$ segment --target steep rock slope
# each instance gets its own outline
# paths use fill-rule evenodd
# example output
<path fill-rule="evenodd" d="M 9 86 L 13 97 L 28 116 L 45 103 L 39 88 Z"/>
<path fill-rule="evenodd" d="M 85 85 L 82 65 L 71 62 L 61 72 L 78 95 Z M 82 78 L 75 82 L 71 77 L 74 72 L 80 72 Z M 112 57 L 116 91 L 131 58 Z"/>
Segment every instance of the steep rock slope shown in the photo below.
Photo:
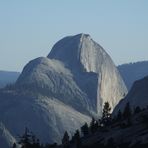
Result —
<path fill-rule="evenodd" d="M 4 148 L 8 148 L 12 147 L 15 142 L 16 144 L 16 140 L 10 133 L 3 124 L 4 123 L 0 123 L 0 147 Z"/>
<path fill-rule="evenodd" d="M 77 111 L 54 98 L 50 98 L 43 96 L 39 94 L 31 94 L 28 92 L 21 92 L 20 90 L 16 91 L 11 90 L 5 90 L 0 92 L 0 101 L 4 103 L 0 103 L 0 121 L 2 121 L 14 137 L 23 133 L 26 127 L 30 129 L 37 137 L 41 139 L 42 142 L 52 142 L 50 143 L 56 142 L 60 143 L 63 135 L 66 129 L 68 131 L 70 135 L 78 128 L 87 121 L 89 123 L 91 119 L 87 116 Z M 1 140 L 0 143 L 1 145 Z"/>
<path fill-rule="evenodd" d="M 130 119 L 131 124 L 129 126 L 127 123 L 127 119 L 114 122 L 107 127 L 98 129 L 98 131 L 94 134 L 81 138 L 81 142 L 84 148 L 117 148 L 115 147 L 122 148 L 147 148 L 148 146 L 148 130 L 147 126 L 148 122 L 148 111 L 147 109 L 145 110 L 140 112 L 133 115 Z M 76 145 L 72 143 L 69 147 L 72 148 L 76 148 Z"/>
<path fill-rule="evenodd" d="M 64 103 L 71 106 L 77 110 L 83 112 L 87 112 L 89 109 L 87 96 L 78 87 L 73 79 L 73 76 L 69 69 L 65 68 L 65 66 L 60 61 L 52 59 L 53 60 L 44 57 L 40 57 L 28 63 L 25 67 L 22 73 L 16 83 L 17 88 L 18 87 L 25 87 L 26 89 L 30 89 L 30 91 L 34 92 L 38 92 L 43 95 L 45 96 L 54 97 L 60 100 Z"/>
<path fill-rule="evenodd" d="M 55 59 L 60 61 L 64 63 L 66 67 L 70 69 L 74 76 L 74 78 L 77 84 L 80 88 L 82 90 L 86 93 L 91 102 L 93 107 L 98 114 L 101 114 L 102 109 L 102 105 L 107 101 L 108 101 L 113 109 L 118 102 L 127 92 L 126 88 L 123 81 L 114 64 L 110 57 L 101 46 L 94 41 L 93 41 L 89 35 L 85 34 L 78 34 L 78 35 L 67 37 L 61 40 L 55 44 L 48 56 L 48 58 Z"/>
<path fill-rule="evenodd" d="M 117 106 L 115 107 L 114 112 L 115 113 L 117 113 L 119 109 L 122 110 L 123 110 L 128 102 L 129 102 L 130 105 L 132 109 L 133 109 L 138 106 L 142 108 L 147 108 L 148 104 L 148 77 L 146 77 L 142 79 L 135 82 L 132 87 L 131 89 L 125 98 L 121 100 Z"/>
<path fill-rule="evenodd" d="M 26 126 L 27 127 L 44 142 L 60 142 L 65 130 L 72 134 L 77 129 L 86 122 L 90 122 L 92 115 L 101 117 L 102 107 L 105 101 L 108 101 L 113 108 L 119 101 L 127 91 L 123 81 L 112 60 L 102 47 L 92 40 L 90 36 L 85 34 L 80 34 L 75 36 L 67 37 L 58 42 L 53 48 L 47 58 L 41 57 L 31 61 L 25 66 L 15 85 L 4 89 L 0 90 L 0 120 L 5 124 L 7 128 L 12 134 L 14 136 L 23 132 Z"/>
<path fill-rule="evenodd" d="M 140 62 L 132 63 L 120 65 L 117 67 L 123 79 L 128 90 L 130 90 L 132 86 L 135 81 L 141 79 L 146 76 L 148 76 L 148 61 L 142 61 Z"/>

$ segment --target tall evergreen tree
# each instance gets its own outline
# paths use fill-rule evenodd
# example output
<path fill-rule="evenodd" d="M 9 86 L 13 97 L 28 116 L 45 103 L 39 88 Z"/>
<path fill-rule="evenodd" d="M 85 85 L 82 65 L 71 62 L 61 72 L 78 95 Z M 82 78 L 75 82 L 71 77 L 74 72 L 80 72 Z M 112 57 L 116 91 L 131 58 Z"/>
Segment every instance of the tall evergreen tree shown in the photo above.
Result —
<path fill-rule="evenodd" d="M 14 143 L 12 148 L 16 148 L 16 143 Z"/>
<path fill-rule="evenodd" d="M 80 134 L 79 130 L 76 130 L 75 137 L 74 135 L 76 143 L 76 148 L 81 148 L 81 141 Z"/>
<path fill-rule="evenodd" d="M 135 115 L 136 114 L 141 112 L 141 109 L 138 105 L 134 110 Z"/>
<path fill-rule="evenodd" d="M 18 137 L 20 138 L 19 144 L 21 144 L 22 148 L 30 148 L 31 146 L 31 138 L 30 140 L 31 136 L 29 132 L 28 128 L 25 128 L 25 134 L 24 132 L 23 136 Z"/>
<path fill-rule="evenodd" d="M 92 120 L 90 124 L 90 128 L 92 135 L 95 131 L 95 119 L 93 117 Z"/>
<path fill-rule="evenodd" d="M 120 121 L 122 118 L 122 113 L 120 109 L 119 110 L 117 114 L 117 121 Z"/>
<path fill-rule="evenodd" d="M 40 144 L 39 139 L 36 140 L 35 136 L 30 132 L 29 131 L 27 127 L 25 130 L 25 134 L 24 132 L 23 136 L 18 137 L 20 138 L 19 144 L 21 145 L 21 148 L 40 148 Z"/>
<path fill-rule="evenodd" d="M 123 114 L 124 119 L 128 120 L 127 121 L 127 126 L 131 126 L 132 122 L 131 118 L 132 112 L 129 102 L 128 102 L 125 107 Z"/>
<path fill-rule="evenodd" d="M 66 147 L 68 147 L 69 140 L 69 136 L 67 132 L 67 130 L 64 134 L 62 141 L 62 144 Z"/>
<path fill-rule="evenodd" d="M 123 117 L 126 119 L 130 118 L 132 113 L 131 108 L 129 102 L 128 102 L 125 107 L 124 111 L 123 112 Z"/>
<path fill-rule="evenodd" d="M 104 104 L 102 116 L 102 121 L 103 125 L 108 125 L 111 120 L 111 115 L 110 110 L 111 112 L 111 106 L 110 108 L 109 102 L 105 102 Z"/>
<path fill-rule="evenodd" d="M 89 135 L 89 131 L 88 124 L 86 123 L 81 127 L 81 131 L 84 137 Z"/>

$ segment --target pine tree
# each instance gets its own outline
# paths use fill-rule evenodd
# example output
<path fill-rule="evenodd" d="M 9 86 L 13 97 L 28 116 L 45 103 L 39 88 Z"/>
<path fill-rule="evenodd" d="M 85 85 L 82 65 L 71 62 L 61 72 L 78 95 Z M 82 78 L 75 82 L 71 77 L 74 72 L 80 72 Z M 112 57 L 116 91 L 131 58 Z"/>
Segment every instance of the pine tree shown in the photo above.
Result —
<path fill-rule="evenodd" d="M 86 123 L 81 127 L 81 131 L 84 137 L 89 135 L 89 131 L 88 124 Z"/>
<path fill-rule="evenodd" d="M 100 121 L 96 121 L 93 117 L 92 120 L 90 124 L 90 130 L 93 135 L 96 131 L 97 131 L 99 127 L 99 123 L 98 122 Z"/>
<path fill-rule="evenodd" d="M 92 120 L 90 124 L 90 128 L 92 135 L 95 131 L 95 119 L 93 117 Z"/>
<path fill-rule="evenodd" d="M 94 120 L 96 121 L 95 122 L 94 128 L 95 132 L 98 130 L 99 126 L 99 121 Z"/>
<path fill-rule="evenodd" d="M 127 121 L 127 126 L 130 126 L 132 124 L 131 117 L 132 113 L 131 108 L 129 102 L 128 102 L 125 107 L 123 114 L 124 119 L 128 120 Z"/>
<path fill-rule="evenodd" d="M 30 138 L 31 136 L 29 132 L 28 128 L 25 128 L 25 134 L 24 132 L 23 136 L 18 137 L 20 138 L 19 144 L 23 145 L 22 146 L 22 148 L 27 148 L 31 147 L 31 139 Z"/>
<path fill-rule="evenodd" d="M 120 121 L 122 118 L 122 114 L 120 108 L 117 115 L 117 121 Z"/>
<path fill-rule="evenodd" d="M 16 148 L 16 143 L 14 143 L 12 148 Z"/>
<path fill-rule="evenodd" d="M 79 130 L 76 130 L 75 137 L 74 135 L 76 143 L 76 148 L 81 148 L 81 141 L 80 134 Z"/>
<path fill-rule="evenodd" d="M 138 106 L 137 106 L 134 111 L 135 115 L 136 114 L 141 112 L 141 108 Z"/>
<path fill-rule="evenodd" d="M 69 141 L 69 136 L 67 132 L 67 130 L 64 134 L 62 141 L 63 146 L 64 145 L 68 145 Z"/>
<path fill-rule="evenodd" d="M 125 119 L 129 119 L 130 118 L 132 113 L 131 108 L 129 102 L 128 102 L 125 107 L 124 111 L 123 112 L 123 116 Z"/>
<path fill-rule="evenodd" d="M 111 108 L 108 102 L 105 102 L 104 104 L 102 117 L 102 121 L 103 125 L 108 125 L 111 120 L 111 112 L 110 114 Z"/>
<path fill-rule="evenodd" d="M 37 138 L 27 129 L 29 128 L 25 128 L 25 134 L 24 132 L 23 136 L 18 137 L 20 138 L 20 141 L 18 142 L 22 147 L 20 148 L 40 148 L 40 144 L 39 139 L 35 139 Z"/>

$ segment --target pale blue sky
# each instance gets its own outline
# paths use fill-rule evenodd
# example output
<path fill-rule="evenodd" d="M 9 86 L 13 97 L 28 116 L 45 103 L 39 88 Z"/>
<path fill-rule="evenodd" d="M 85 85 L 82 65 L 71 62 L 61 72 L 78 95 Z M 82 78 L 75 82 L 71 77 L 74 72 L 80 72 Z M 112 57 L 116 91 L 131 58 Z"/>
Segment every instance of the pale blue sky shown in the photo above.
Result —
<path fill-rule="evenodd" d="M 74 35 L 80 33 L 85 33 L 90 34 L 92 38 L 105 48 L 105 50 L 109 53 L 116 65 L 129 62 L 143 60 L 148 60 L 148 0 L 0 0 L 0 69 L 5 70 L 10 70 L 21 71 L 25 64 L 29 61 L 37 57 L 42 56 L 47 56 L 55 42 L 59 40 L 63 37 L 69 35 Z"/>

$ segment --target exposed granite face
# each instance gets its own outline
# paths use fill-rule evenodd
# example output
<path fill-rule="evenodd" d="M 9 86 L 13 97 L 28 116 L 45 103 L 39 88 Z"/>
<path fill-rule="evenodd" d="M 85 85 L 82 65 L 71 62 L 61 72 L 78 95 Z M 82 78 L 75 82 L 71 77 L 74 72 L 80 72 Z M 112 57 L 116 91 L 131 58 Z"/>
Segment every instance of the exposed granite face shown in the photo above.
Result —
<path fill-rule="evenodd" d="M 26 126 L 32 130 L 43 142 L 60 142 L 65 130 L 72 134 L 75 130 L 79 128 L 86 122 L 90 122 L 92 115 L 97 116 L 101 116 L 103 104 L 108 101 L 113 109 L 127 91 L 125 85 L 113 62 L 109 56 L 101 46 L 91 39 L 90 35 L 82 34 L 64 38 L 55 44 L 47 58 L 43 57 L 38 58 L 29 62 L 24 68 L 13 89 L 8 89 L 0 91 L 0 108 L 1 110 L 0 119 L 7 127 L 14 136 L 22 132 Z"/>
<path fill-rule="evenodd" d="M 23 92 L 9 91 L 8 92 L 4 91 L 0 93 L 0 101 L 4 102 L 0 104 L 1 113 L 0 111 L 0 119 L 5 125 L 10 133 L 15 137 L 19 135 L 23 134 L 26 127 L 32 132 L 43 142 L 49 142 L 51 143 L 56 142 L 60 143 L 65 131 L 68 131 L 70 136 L 74 133 L 76 129 L 80 127 L 86 122 L 90 123 L 91 119 L 91 118 L 77 111 L 71 107 L 66 105 L 57 99 L 39 95 L 23 94 Z M 4 97 L 5 100 L 3 101 L 3 97 Z M 1 143 L 3 141 L 0 141 L 0 145 Z"/>
<path fill-rule="evenodd" d="M 88 97 L 90 101 L 88 102 L 92 103 L 93 108 L 100 116 L 104 102 L 108 101 L 113 109 L 115 106 L 119 101 L 127 92 L 127 90 L 121 77 L 113 62 L 110 57 L 105 51 L 99 44 L 92 40 L 90 36 L 86 34 L 78 34 L 78 35 L 67 37 L 61 40 L 55 44 L 48 56 L 48 58 L 58 60 L 64 63 L 65 66 L 69 69 L 70 69 L 76 82 L 80 89 L 84 91 Z M 90 85 L 94 87 L 91 89 Z M 92 79 L 89 82 L 88 79 Z M 84 80 L 83 78 L 84 75 Z"/>

